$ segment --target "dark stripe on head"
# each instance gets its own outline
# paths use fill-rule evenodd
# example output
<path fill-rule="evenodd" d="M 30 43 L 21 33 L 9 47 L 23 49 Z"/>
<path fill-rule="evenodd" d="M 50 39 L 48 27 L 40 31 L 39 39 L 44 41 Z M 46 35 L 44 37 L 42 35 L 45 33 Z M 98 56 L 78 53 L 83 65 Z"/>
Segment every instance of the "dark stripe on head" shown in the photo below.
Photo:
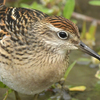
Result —
<path fill-rule="evenodd" d="M 46 21 L 50 23 L 56 27 L 62 29 L 66 31 L 68 31 L 73 34 L 75 34 L 79 39 L 80 37 L 80 35 L 77 27 L 74 23 L 67 19 L 63 17 L 59 16 L 51 16 L 49 17 L 48 18 L 47 16 Z"/>

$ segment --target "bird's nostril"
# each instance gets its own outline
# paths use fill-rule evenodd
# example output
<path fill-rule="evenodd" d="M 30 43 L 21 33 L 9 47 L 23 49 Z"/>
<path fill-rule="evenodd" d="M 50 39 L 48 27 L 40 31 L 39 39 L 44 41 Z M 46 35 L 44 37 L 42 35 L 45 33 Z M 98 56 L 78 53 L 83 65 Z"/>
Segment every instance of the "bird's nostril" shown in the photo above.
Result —
<path fill-rule="evenodd" d="M 84 45 L 82 44 L 79 45 L 82 47 L 84 47 Z"/>
<path fill-rule="evenodd" d="M 80 47 L 84 48 L 86 45 L 84 43 L 80 41 L 79 46 L 80 44 Z"/>

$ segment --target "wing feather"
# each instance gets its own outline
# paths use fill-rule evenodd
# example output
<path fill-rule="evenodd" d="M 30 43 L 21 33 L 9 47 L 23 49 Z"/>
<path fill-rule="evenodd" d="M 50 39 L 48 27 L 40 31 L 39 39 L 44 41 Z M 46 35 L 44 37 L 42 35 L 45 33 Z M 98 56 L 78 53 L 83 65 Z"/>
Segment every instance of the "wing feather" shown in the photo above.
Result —
<path fill-rule="evenodd" d="M 27 32 L 30 31 L 33 29 L 36 22 L 43 19 L 44 18 L 48 16 L 49 15 L 45 14 L 44 13 L 37 10 L 34 10 L 23 8 L 7 7 L 4 6 L 1 10 L 0 8 L 0 39 L 1 39 L 6 35 L 11 35 L 12 38 L 16 40 L 23 39 L 24 39 L 25 35 L 29 33 Z"/>

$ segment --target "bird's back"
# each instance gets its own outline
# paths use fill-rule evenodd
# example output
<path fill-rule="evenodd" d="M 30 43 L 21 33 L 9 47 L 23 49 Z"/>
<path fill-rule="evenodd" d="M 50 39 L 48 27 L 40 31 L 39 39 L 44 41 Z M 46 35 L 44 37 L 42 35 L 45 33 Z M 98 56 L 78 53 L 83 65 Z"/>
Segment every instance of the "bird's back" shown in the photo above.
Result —
<path fill-rule="evenodd" d="M 26 34 L 34 28 L 34 24 L 38 21 L 43 19 L 44 18 L 48 16 L 48 15 L 45 14 L 37 10 L 33 10 L 24 8 L 21 8 L 7 7 L 4 6 L 0 8 L 0 39 L 2 39 L 4 35 L 10 35 L 8 34 L 15 36 L 11 38 L 21 39 L 20 38 L 19 36 L 21 35 L 25 36 L 25 34 Z"/>

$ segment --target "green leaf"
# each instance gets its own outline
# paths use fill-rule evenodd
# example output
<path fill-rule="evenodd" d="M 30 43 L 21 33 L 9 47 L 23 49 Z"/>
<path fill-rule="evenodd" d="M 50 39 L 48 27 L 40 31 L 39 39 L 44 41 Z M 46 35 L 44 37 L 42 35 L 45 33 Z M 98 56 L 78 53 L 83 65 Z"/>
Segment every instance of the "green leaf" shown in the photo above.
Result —
<path fill-rule="evenodd" d="M 76 61 L 74 61 L 68 68 L 64 76 L 65 80 L 66 79 L 69 73 L 73 67 L 76 63 Z"/>
<path fill-rule="evenodd" d="M 75 0 L 67 0 L 67 1 L 64 8 L 63 12 L 63 16 L 68 19 L 70 19 L 71 16 L 74 10 L 75 4 Z"/>
<path fill-rule="evenodd" d="M 24 4 L 23 3 L 19 6 L 26 8 L 29 8 L 39 10 L 47 14 L 51 14 L 53 11 L 53 9 L 49 9 L 45 7 L 44 6 L 37 3 L 38 2 L 34 2 L 30 5 Z"/>
<path fill-rule="evenodd" d="M 4 95 L 4 99 L 2 100 L 6 100 L 9 94 L 13 92 L 12 88 L 11 90 L 10 88 L 9 91 L 8 89 Z"/>
<path fill-rule="evenodd" d="M 91 36 L 90 39 L 95 40 L 95 35 L 97 27 L 97 22 L 95 21 L 93 21 L 89 28 L 89 32 L 88 32 L 90 35 Z"/>
<path fill-rule="evenodd" d="M 89 1 L 89 4 L 96 6 L 100 6 L 100 1 L 98 0 L 96 1 L 92 0 L 94 1 Z"/>
<path fill-rule="evenodd" d="M 86 86 L 75 86 L 68 89 L 71 91 L 85 91 L 86 90 Z"/>
<path fill-rule="evenodd" d="M 96 78 L 100 79 L 100 69 L 96 72 L 95 76 Z"/>
<path fill-rule="evenodd" d="M 73 19 L 70 20 L 74 23 L 77 24 L 77 20 Z"/>
<path fill-rule="evenodd" d="M 51 98 L 47 99 L 50 100 L 51 100 Z"/>
<path fill-rule="evenodd" d="M 30 8 L 32 7 L 26 4 L 22 3 L 21 2 L 20 6 L 26 8 Z"/>
<path fill-rule="evenodd" d="M 7 88 L 7 86 L 1 82 L 0 83 L 0 88 Z"/>
<path fill-rule="evenodd" d="M 78 61 L 91 61 L 91 59 L 87 58 L 79 58 Z"/>
<path fill-rule="evenodd" d="M 9 94 L 13 92 L 12 88 L 11 90 L 10 88 L 8 91 Z"/>
<path fill-rule="evenodd" d="M 85 39 L 86 29 L 86 21 L 83 22 L 83 23 L 81 35 L 81 39 Z"/>

